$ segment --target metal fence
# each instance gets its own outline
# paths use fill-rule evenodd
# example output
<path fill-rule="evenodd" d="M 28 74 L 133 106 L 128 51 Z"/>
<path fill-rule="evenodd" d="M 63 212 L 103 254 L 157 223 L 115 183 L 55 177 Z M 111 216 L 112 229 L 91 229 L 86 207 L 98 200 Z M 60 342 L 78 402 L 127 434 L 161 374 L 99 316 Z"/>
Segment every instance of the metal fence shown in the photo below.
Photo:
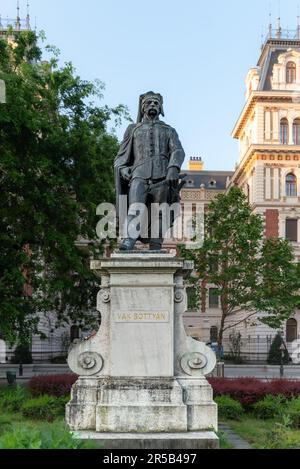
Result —
<path fill-rule="evenodd" d="M 250 336 L 250 335 L 245 338 L 241 338 L 239 346 L 234 347 L 231 340 L 227 338 L 223 340 L 223 351 L 225 359 L 227 358 L 229 361 L 245 363 L 266 363 L 268 358 L 269 352 L 273 341 L 276 335 L 260 336 Z M 289 346 L 287 343 L 287 350 L 289 350 Z"/>
<path fill-rule="evenodd" d="M 62 364 L 66 363 L 67 357 L 67 353 L 65 353 L 60 350 L 49 350 L 47 351 L 30 351 L 26 356 L 20 357 L 16 355 L 14 351 L 6 351 L 5 358 L 1 360 L 2 364 L 9 363 L 14 363 L 19 364 L 20 362 L 24 364 L 29 363 L 53 363 Z"/>

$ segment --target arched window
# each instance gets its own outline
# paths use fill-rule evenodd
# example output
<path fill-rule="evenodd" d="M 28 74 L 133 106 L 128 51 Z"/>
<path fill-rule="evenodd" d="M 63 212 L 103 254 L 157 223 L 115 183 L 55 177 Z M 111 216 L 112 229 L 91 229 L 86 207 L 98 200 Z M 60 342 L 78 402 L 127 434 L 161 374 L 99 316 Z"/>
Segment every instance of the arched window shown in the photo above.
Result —
<path fill-rule="evenodd" d="M 297 179 L 295 175 L 291 173 L 286 176 L 286 196 L 289 197 L 296 197 L 297 195 Z"/>
<path fill-rule="evenodd" d="M 286 68 L 286 82 L 290 84 L 296 82 L 296 64 L 293 62 L 288 62 Z"/>
<path fill-rule="evenodd" d="M 300 119 L 295 119 L 294 123 L 293 124 L 293 134 L 294 144 L 296 145 L 300 145 Z"/>
<path fill-rule="evenodd" d="M 285 118 L 280 120 L 280 140 L 281 144 L 288 144 L 289 138 L 289 127 L 288 120 Z"/>
<path fill-rule="evenodd" d="M 297 340 L 297 321 L 294 319 L 289 319 L 286 324 L 286 341 L 288 342 L 292 342 L 295 340 Z"/>
<path fill-rule="evenodd" d="M 218 341 L 218 327 L 216 326 L 212 326 L 210 329 L 210 342 L 212 342 L 213 343 Z"/>

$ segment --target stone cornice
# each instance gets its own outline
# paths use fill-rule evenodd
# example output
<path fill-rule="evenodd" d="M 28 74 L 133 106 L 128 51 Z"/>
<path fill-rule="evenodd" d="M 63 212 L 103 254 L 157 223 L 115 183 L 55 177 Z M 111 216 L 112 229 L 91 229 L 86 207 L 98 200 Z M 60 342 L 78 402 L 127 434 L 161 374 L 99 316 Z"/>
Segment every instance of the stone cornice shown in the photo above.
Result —
<path fill-rule="evenodd" d="M 265 154 L 281 154 L 286 155 L 290 154 L 295 155 L 300 155 L 300 146 L 296 145 L 289 145 L 267 144 L 254 144 L 256 145 L 251 145 L 241 161 L 238 165 L 230 181 L 229 187 L 233 185 L 240 177 L 244 171 L 245 167 L 250 163 L 252 158 L 258 153 Z"/>
<path fill-rule="evenodd" d="M 295 96 L 295 91 L 277 90 L 279 91 L 253 91 L 250 95 L 238 119 L 232 132 L 232 137 L 238 139 L 249 117 L 255 106 L 259 102 L 268 102 L 272 103 L 277 102 L 290 102 L 292 103 Z M 298 96 L 300 93 L 297 93 Z"/>

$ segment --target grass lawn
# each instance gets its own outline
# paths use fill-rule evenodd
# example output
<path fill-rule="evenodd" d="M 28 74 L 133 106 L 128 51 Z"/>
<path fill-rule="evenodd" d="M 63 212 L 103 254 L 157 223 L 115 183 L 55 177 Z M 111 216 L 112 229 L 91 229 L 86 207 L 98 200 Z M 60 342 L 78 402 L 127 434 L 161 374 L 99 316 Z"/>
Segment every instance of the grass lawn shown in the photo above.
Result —
<path fill-rule="evenodd" d="M 287 428 L 283 425 L 279 424 L 278 421 L 272 419 L 266 420 L 257 419 L 250 416 L 245 416 L 240 421 L 226 420 L 222 419 L 236 434 L 247 441 L 256 449 L 273 449 L 275 444 L 276 449 L 300 449 L 300 430 L 295 430 Z"/>
<path fill-rule="evenodd" d="M 56 398 L 45 396 L 35 399 L 32 398 L 27 388 L 22 386 L 12 388 L 4 387 L 0 388 L 0 449 L 97 449 L 103 446 L 99 444 L 91 441 L 82 441 L 73 437 L 64 420 L 65 406 L 65 402 L 69 398 Z"/>

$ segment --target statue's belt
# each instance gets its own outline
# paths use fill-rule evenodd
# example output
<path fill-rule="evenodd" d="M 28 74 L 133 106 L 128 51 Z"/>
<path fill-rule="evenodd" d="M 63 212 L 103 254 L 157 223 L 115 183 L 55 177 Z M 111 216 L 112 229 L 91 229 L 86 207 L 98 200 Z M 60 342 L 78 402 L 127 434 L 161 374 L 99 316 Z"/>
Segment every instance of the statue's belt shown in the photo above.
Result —
<path fill-rule="evenodd" d="M 130 168 L 132 173 L 134 171 L 139 167 L 150 161 L 152 161 L 159 158 L 164 158 L 168 160 L 168 157 L 166 155 L 162 154 L 163 155 L 156 155 L 146 159 L 137 164 Z"/>

